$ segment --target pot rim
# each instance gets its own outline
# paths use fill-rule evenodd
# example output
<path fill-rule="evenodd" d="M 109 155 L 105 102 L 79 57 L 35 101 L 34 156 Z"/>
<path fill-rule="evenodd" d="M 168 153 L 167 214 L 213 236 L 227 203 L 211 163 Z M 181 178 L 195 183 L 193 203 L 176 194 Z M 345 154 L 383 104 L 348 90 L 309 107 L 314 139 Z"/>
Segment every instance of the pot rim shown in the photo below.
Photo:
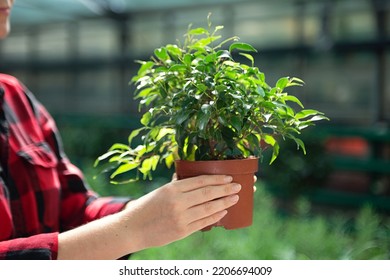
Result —
<path fill-rule="evenodd" d="M 176 170 L 190 167 L 191 169 L 195 168 L 195 169 L 201 166 L 205 174 L 247 174 L 254 173 L 258 171 L 258 162 L 259 158 L 255 157 L 249 157 L 251 158 L 236 159 L 218 160 L 200 161 L 178 160 L 175 161 Z M 190 173 L 194 172 L 192 170 Z"/>

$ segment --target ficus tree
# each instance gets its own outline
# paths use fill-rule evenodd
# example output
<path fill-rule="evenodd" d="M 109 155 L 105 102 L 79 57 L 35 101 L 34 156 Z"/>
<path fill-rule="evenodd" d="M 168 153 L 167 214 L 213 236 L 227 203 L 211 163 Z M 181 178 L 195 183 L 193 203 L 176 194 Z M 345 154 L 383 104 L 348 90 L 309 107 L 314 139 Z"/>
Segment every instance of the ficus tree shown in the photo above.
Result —
<path fill-rule="evenodd" d="M 286 92 L 289 87 L 303 86 L 304 82 L 296 77 L 281 77 L 273 87 L 267 84 L 265 75 L 255 64 L 254 58 L 251 54 L 258 51 L 250 44 L 242 42 L 235 36 L 224 39 L 219 34 L 224 26 L 213 26 L 209 15 L 206 28 L 200 27 L 194 28 L 190 25 L 182 41 L 157 48 L 151 58 L 146 61 L 137 61 L 140 65 L 138 72 L 130 81 L 137 87 L 134 96 L 139 102 L 139 108 L 143 113 L 141 120 L 141 127 L 131 132 L 126 144 L 115 144 L 104 154 L 97 159 L 96 165 L 103 161 L 110 163 L 114 169 L 111 175 L 113 180 L 120 174 L 136 170 L 135 175 L 129 180 L 137 180 L 140 174 L 149 179 L 159 163 L 164 163 L 170 168 L 176 159 L 189 160 L 223 160 L 245 158 L 252 156 L 261 158 L 264 149 L 273 148 L 271 163 L 279 156 L 279 141 L 287 139 L 294 141 L 299 149 L 306 153 L 304 143 L 299 137 L 301 131 L 316 121 L 327 119 L 322 112 L 312 109 L 306 109 L 297 97 Z M 138 144 L 134 145 L 135 137 Z"/>

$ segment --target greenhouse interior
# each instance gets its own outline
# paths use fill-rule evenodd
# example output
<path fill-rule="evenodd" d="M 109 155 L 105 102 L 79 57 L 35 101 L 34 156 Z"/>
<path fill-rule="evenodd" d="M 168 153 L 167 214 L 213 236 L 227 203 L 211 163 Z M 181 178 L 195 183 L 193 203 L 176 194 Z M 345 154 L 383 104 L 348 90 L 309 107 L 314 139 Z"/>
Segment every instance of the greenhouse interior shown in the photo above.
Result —
<path fill-rule="evenodd" d="M 306 147 L 306 154 L 300 153 L 295 143 L 281 143 L 280 156 L 270 165 L 266 159 L 260 162 L 256 185 L 253 225 L 247 228 L 229 231 L 222 228 L 215 228 L 208 232 L 200 232 L 169 245 L 133 254 L 131 259 L 390 259 L 390 0 L 288 0 L 282 1 L 260 0 L 55 0 L 17 0 L 12 11 L 11 32 L 7 39 L 0 41 L 0 71 L 18 77 L 48 110 L 56 121 L 68 156 L 84 173 L 91 188 L 102 195 L 140 196 L 169 181 L 174 170 L 159 169 L 152 180 L 113 186 L 107 176 L 98 173 L 94 163 L 113 143 L 126 142 L 130 133 L 140 125 L 139 101 L 133 97 L 134 85 L 130 82 L 140 66 L 136 61 L 149 59 L 157 48 L 181 41 L 189 26 L 206 26 L 209 14 L 214 25 L 223 26 L 222 34 L 228 37 L 235 36 L 259 50 L 253 56 L 257 67 L 265 74 L 269 84 L 275 84 L 280 76 L 297 77 L 304 81 L 303 87 L 293 90 L 307 108 L 314 108 L 327 116 L 330 120 L 318 122 L 301 135 Z M 265 152 L 264 158 L 271 156 Z"/>

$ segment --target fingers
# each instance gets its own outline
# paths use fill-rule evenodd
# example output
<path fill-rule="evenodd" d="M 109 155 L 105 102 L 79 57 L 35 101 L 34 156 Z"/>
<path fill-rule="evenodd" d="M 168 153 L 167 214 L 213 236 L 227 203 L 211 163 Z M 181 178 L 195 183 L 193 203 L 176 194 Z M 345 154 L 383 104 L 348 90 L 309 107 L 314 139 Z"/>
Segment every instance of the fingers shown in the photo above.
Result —
<path fill-rule="evenodd" d="M 202 219 L 195 221 L 188 225 L 188 227 L 189 231 L 193 232 L 198 231 L 208 226 L 216 223 L 222 219 L 228 212 L 227 210 L 223 210 L 223 211 L 218 212 L 211 215 Z"/>
<path fill-rule="evenodd" d="M 176 181 L 175 182 L 182 192 L 186 192 L 190 191 L 207 186 L 220 185 L 231 183 L 233 179 L 231 176 L 219 175 L 202 175 L 200 176 L 194 177 Z"/>
<path fill-rule="evenodd" d="M 187 233 L 194 232 L 217 222 L 227 214 L 229 208 L 237 203 L 239 199 L 238 193 L 241 189 L 241 185 L 232 182 L 233 178 L 231 176 L 219 175 L 204 175 L 180 180 L 176 180 L 176 173 L 171 183 L 168 184 L 167 192 L 171 195 L 175 195 L 175 201 L 173 209 L 176 209 L 176 213 L 179 218 L 175 220 L 181 220 L 180 224 L 185 225 Z M 257 180 L 255 175 L 253 179 L 254 184 Z"/>
<path fill-rule="evenodd" d="M 254 184 L 257 182 L 257 177 L 258 176 L 254 175 Z M 253 191 L 256 192 L 257 191 L 257 187 L 254 185 L 253 187 Z"/>
<path fill-rule="evenodd" d="M 181 221 L 187 224 L 187 229 L 191 232 L 195 230 L 198 230 L 219 220 L 227 213 L 226 209 L 232 206 L 238 202 L 239 198 L 237 194 L 241 189 L 241 185 L 236 183 L 232 183 L 232 176 L 216 175 L 204 175 L 200 176 L 171 182 L 167 192 L 176 192 L 175 207 L 172 208 L 180 211 Z"/>
<path fill-rule="evenodd" d="M 227 209 L 237 203 L 239 199 L 238 193 L 241 189 L 241 185 L 234 183 L 212 186 L 207 186 L 193 190 L 184 194 L 184 197 L 190 206 L 185 213 L 185 219 L 189 221 L 188 228 L 192 231 L 199 230 L 218 221 L 227 214 Z"/>
<path fill-rule="evenodd" d="M 194 206 L 186 211 L 186 215 L 192 219 L 192 223 L 197 221 L 206 219 L 218 213 L 222 213 L 225 210 L 234 205 L 238 202 L 239 198 L 240 197 L 236 194 L 214 200 L 210 201 Z"/>
<path fill-rule="evenodd" d="M 209 201 L 228 196 L 238 193 L 241 189 L 241 185 L 234 183 L 219 185 L 212 185 L 203 187 L 187 192 L 183 194 L 183 200 L 186 201 L 189 208 L 195 205 L 201 204 Z"/>

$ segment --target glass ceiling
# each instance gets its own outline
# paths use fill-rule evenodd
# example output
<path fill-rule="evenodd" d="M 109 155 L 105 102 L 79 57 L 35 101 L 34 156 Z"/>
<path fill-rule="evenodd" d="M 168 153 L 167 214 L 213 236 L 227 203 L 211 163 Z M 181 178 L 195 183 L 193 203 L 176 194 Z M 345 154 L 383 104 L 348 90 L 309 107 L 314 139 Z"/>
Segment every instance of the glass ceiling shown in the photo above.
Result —
<path fill-rule="evenodd" d="M 15 25 L 38 24 L 47 23 L 55 21 L 74 20 L 83 17 L 104 16 L 108 14 L 117 13 L 138 12 L 142 11 L 175 8 L 182 7 L 220 4 L 244 2 L 249 2 L 252 0 L 16 0 L 11 19 L 14 26 Z"/>

